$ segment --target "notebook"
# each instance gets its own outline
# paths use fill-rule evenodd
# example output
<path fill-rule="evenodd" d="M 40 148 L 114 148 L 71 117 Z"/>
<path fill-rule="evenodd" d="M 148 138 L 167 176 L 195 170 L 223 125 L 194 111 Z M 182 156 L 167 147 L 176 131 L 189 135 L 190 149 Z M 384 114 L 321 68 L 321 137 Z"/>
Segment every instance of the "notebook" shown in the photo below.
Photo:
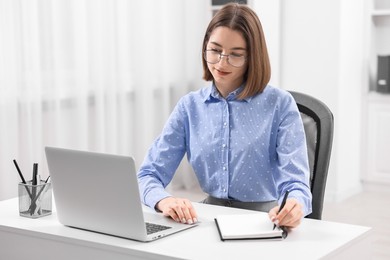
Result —
<path fill-rule="evenodd" d="M 106 234 L 141 241 L 151 241 L 196 226 L 196 224 L 192 225 L 178 223 L 171 219 L 153 211 L 145 209 L 141 202 L 134 159 L 128 156 L 105 154 L 51 147 L 45 147 L 45 151 L 52 184 L 58 219 L 60 223 L 67 226 Z"/>
<path fill-rule="evenodd" d="M 270 220 L 267 214 L 257 212 L 257 213 L 244 214 L 232 215 L 219 215 L 215 218 L 215 222 L 217 226 L 221 240 L 223 241 L 228 240 L 257 239 L 283 239 L 287 237 L 287 231 L 283 228 L 275 227 L 277 228 L 273 229 L 273 224 Z"/>

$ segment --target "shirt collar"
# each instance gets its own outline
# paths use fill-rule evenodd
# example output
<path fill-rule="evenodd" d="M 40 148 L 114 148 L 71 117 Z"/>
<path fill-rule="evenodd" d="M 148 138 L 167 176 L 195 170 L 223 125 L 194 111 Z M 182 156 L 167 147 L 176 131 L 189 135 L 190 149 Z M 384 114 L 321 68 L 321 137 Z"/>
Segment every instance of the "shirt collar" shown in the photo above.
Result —
<path fill-rule="evenodd" d="M 223 98 L 218 91 L 214 83 L 212 83 L 212 85 L 208 88 L 208 92 L 206 96 L 205 97 L 205 102 L 215 100 L 219 100 L 223 99 Z M 226 98 L 227 101 L 233 100 L 237 100 L 237 96 L 243 91 L 245 84 L 244 82 L 240 87 L 230 93 L 229 94 Z M 249 102 L 252 98 L 253 97 L 250 97 L 243 99 L 244 101 Z"/>

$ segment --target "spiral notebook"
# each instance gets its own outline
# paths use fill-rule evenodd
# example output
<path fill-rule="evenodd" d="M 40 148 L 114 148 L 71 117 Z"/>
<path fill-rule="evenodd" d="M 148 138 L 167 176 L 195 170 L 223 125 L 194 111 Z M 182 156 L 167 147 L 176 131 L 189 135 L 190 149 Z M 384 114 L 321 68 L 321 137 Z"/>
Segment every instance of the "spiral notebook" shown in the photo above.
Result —
<path fill-rule="evenodd" d="M 257 239 L 268 239 L 281 240 L 287 237 L 287 231 L 285 228 L 281 228 L 277 227 L 273 229 L 274 224 L 270 220 L 267 214 L 261 213 L 249 213 L 251 214 L 229 215 L 219 215 L 215 218 L 215 222 L 219 232 L 220 237 L 222 241 L 229 240 Z"/>

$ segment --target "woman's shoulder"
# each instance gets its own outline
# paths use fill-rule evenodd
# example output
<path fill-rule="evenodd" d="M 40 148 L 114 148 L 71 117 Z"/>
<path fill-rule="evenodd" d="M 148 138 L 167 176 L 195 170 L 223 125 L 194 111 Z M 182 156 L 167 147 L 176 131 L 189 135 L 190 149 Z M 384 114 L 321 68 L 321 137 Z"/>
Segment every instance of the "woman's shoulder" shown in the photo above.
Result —
<path fill-rule="evenodd" d="M 208 86 L 205 86 L 197 90 L 194 90 L 189 92 L 183 96 L 181 98 L 179 102 L 182 103 L 192 103 L 195 101 L 205 101 L 210 95 L 212 88 L 209 84 Z"/>
<path fill-rule="evenodd" d="M 269 95 L 275 95 L 281 97 L 290 96 L 290 94 L 287 90 L 281 89 L 283 88 L 273 86 L 271 85 L 267 85 L 264 90 L 263 93 L 265 93 Z"/>
<path fill-rule="evenodd" d="M 263 92 L 258 95 L 259 98 L 264 98 L 268 100 L 271 100 L 281 102 L 289 102 L 294 99 L 293 98 L 291 94 L 286 90 L 271 85 L 267 85 L 263 91 Z"/>

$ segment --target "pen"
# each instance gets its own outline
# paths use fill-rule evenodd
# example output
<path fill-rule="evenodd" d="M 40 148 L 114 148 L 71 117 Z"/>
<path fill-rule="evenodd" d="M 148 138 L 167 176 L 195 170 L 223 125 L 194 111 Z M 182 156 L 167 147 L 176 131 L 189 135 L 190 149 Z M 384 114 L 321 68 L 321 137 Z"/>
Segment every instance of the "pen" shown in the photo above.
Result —
<path fill-rule="evenodd" d="M 38 183 L 37 175 L 38 171 L 38 163 L 34 163 L 33 166 L 33 176 L 32 185 L 37 185 Z"/>
<path fill-rule="evenodd" d="M 18 172 L 23 184 L 27 184 L 26 183 L 25 179 L 18 165 L 16 160 L 14 159 L 13 161 L 16 168 Z M 34 199 L 32 194 L 31 193 L 28 187 L 26 186 L 23 187 L 26 189 L 26 190 L 30 199 L 32 200 Z"/>
<path fill-rule="evenodd" d="M 45 181 L 45 183 L 49 183 L 48 182 L 50 178 L 50 174 Z"/>
<path fill-rule="evenodd" d="M 13 161 L 16 168 L 18 172 L 23 184 L 26 184 L 26 182 L 22 173 L 15 159 Z"/>
<path fill-rule="evenodd" d="M 36 187 L 38 183 L 37 177 L 38 171 L 38 163 L 34 163 L 33 166 L 33 176 L 32 183 L 33 187 L 32 188 L 32 198 L 30 210 L 30 215 L 33 215 L 35 211 L 36 207 L 37 193 Z"/>
<path fill-rule="evenodd" d="M 278 215 L 284 207 L 289 193 L 289 191 L 287 190 L 284 196 L 280 207 L 277 213 Z M 276 226 L 276 225 L 275 223 L 273 229 L 274 230 Z"/>

